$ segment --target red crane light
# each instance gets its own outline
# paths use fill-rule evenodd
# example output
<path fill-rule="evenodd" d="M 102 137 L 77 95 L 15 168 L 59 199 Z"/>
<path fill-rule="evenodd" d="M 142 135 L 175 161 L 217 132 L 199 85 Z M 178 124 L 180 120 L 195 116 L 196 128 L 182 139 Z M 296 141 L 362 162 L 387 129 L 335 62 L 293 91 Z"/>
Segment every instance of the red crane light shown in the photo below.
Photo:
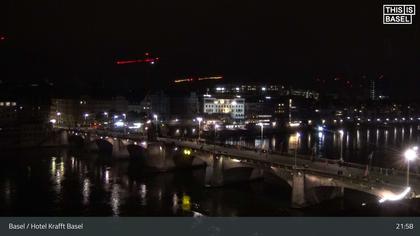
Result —
<path fill-rule="evenodd" d="M 157 62 L 160 59 L 158 58 L 145 58 L 147 59 L 143 59 L 127 60 L 117 60 L 116 63 L 118 65 L 130 64 L 137 63 L 149 63 L 153 64 Z"/>
<path fill-rule="evenodd" d="M 158 61 L 159 61 L 159 57 L 155 57 L 155 58 L 149 56 L 152 55 L 148 52 L 145 52 L 144 54 L 144 58 L 142 59 L 124 60 L 117 60 L 116 63 L 118 65 L 130 64 L 139 63 L 149 63 L 153 65 L 154 64 Z"/>

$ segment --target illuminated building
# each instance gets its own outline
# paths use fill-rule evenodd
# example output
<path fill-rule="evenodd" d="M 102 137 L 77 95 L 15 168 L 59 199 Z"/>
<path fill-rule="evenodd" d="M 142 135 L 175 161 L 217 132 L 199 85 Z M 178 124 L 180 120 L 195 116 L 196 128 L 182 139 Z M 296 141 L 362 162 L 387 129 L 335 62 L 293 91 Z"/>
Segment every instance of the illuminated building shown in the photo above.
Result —
<path fill-rule="evenodd" d="M 230 114 L 231 118 L 236 119 L 234 120 L 240 119 L 244 119 L 245 112 L 244 107 L 245 109 L 245 99 L 241 98 L 233 98 L 227 99 L 223 98 L 205 97 L 203 101 L 203 110 L 204 114 Z"/>
<path fill-rule="evenodd" d="M 116 112 L 128 112 L 128 101 L 124 97 L 118 96 L 110 99 L 106 99 L 94 98 L 86 97 L 78 99 L 56 98 L 51 99 L 51 104 L 49 110 L 49 120 L 55 119 L 58 124 L 66 126 L 72 126 L 78 123 L 84 123 L 85 121 L 83 114 L 87 113 L 90 114 L 101 114 L 105 112 L 112 110 Z"/>

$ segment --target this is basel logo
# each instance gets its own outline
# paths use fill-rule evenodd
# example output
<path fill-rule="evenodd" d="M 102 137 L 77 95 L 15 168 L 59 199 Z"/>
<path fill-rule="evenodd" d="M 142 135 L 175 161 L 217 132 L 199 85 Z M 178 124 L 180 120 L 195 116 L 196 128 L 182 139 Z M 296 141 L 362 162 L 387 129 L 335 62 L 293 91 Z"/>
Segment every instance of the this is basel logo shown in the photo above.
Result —
<path fill-rule="evenodd" d="M 415 14 L 415 5 L 408 5 L 393 4 L 389 5 L 383 5 L 383 24 L 412 24 L 413 18 Z"/>

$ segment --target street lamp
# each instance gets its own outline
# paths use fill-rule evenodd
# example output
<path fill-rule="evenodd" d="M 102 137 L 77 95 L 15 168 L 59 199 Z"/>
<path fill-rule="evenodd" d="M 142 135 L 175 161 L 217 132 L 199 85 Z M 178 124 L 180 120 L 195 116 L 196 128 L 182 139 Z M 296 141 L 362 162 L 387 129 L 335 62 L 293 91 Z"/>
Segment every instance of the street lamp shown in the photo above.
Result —
<path fill-rule="evenodd" d="M 153 116 L 155 120 L 156 130 L 156 138 L 158 135 L 158 116 L 159 115 L 155 114 Z"/>
<path fill-rule="evenodd" d="M 263 131 L 264 127 L 263 123 L 259 122 L 261 123 L 256 124 L 259 125 L 261 128 L 261 133 L 260 131 L 261 135 L 261 151 L 263 148 Z"/>
<path fill-rule="evenodd" d="M 295 149 L 294 162 L 294 166 L 296 169 L 297 165 L 297 150 L 299 146 L 300 137 L 300 133 L 298 131 L 296 134 L 296 145 Z"/>
<path fill-rule="evenodd" d="M 87 121 L 86 121 L 89 116 L 89 114 L 88 113 L 84 113 L 83 117 L 84 116 L 85 125 L 87 125 Z"/>
<path fill-rule="evenodd" d="M 216 146 L 215 148 L 216 142 L 216 134 L 217 130 L 219 127 L 219 125 L 215 123 L 214 126 L 214 135 L 213 148 L 213 152 L 215 155 L 215 150 Z"/>
<path fill-rule="evenodd" d="M 216 124 L 214 126 L 214 134 L 216 138 L 216 133 L 218 128 L 220 127 L 218 126 L 220 125 Z"/>
<path fill-rule="evenodd" d="M 196 120 L 197 120 L 199 125 L 198 130 L 198 141 L 200 141 L 201 126 L 201 123 L 203 119 L 202 117 L 197 117 Z"/>
<path fill-rule="evenodd" d="M 344 131 L 342 130 L 337 131 L 339 132 L 340 136 L 340 162 L 344 162 L 343 157 L 343 141 Z"/>
<path fill-rule="evenodd" d="M 57 123 L 60 124 L 61 123 L 60 120 L 61 112 L 56 112 L 57 118 Z"/>
<path fill-rule="evenodd" d="M 416 146 L 405 151 L 404 155 L 407 162 L 407 187 L 409 187 L 409 173 L 410 165 L 410 161 L 412 161 L 416 159 L 418 155 L 416 151 L 418 149 Z"/>

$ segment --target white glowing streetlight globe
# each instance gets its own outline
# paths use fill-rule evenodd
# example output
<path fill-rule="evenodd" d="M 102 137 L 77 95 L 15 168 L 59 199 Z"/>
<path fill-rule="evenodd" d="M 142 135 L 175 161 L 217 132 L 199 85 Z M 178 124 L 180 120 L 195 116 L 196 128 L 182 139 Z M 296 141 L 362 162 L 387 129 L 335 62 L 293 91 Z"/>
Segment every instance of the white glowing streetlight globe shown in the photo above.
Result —
<path fill-rule="evenodd" d="M 344 135 L 344 131 L 343 130 L 339 130 L 340 135 Z"/>
<path fill-rule="evenodd" d="M 301 135 L 298 131 L 296 134 L 297 139 L 298 137 L 299 139 Z"/>
<path fill-rule="evenodd" d="M 204 119 L 202 117 L 198 117 L 195 119 L 199 122 L 200 122 Z"/>
<path fill-rule="evenodd" d="M 404 156 L 407 161 L 411 161 L 417 158 L 417 154 L 415 150 L 411 149 L 407 149 L 409 150 L 405 151 Z"/>

